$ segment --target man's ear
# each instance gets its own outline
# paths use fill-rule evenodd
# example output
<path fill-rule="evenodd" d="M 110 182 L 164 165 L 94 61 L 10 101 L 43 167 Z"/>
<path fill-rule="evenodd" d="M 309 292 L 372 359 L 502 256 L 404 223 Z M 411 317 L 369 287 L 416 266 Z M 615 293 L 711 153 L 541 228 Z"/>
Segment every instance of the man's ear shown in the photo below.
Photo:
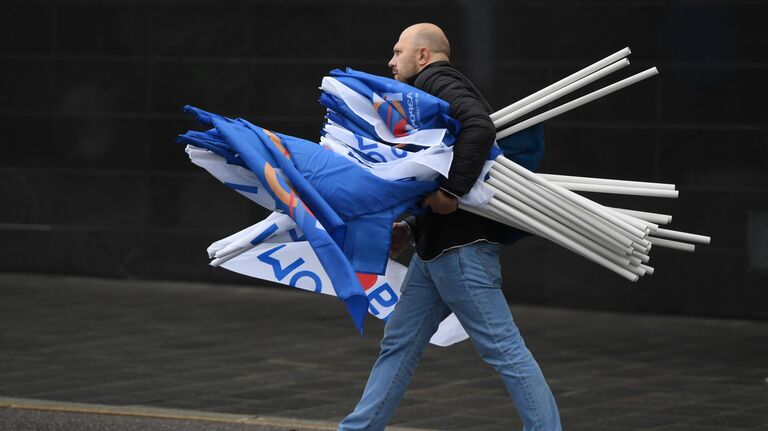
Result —
<path fill-rule="evenodd" d="M 430 55 L 429 50 L 425 47 L 423 47 L 419 49 L 419 53 L 417 61 L 418 64 L 422 66 L 426 65 L 429 60 Z"/>

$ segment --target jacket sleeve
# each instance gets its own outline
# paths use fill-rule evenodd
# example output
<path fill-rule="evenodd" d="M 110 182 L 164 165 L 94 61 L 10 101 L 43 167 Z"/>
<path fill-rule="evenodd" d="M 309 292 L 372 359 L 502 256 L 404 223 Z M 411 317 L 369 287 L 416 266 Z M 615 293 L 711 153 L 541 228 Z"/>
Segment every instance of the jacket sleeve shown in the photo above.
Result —
<path fill-rule="evenodd" d="M 412 236 L 411 242 L 414 243 L 418 242 L 418 237 L 419 239 L 421 233 L 420 222 L 419 218 L 415 216 L 411 215 L 403 220 L 407 226 L 411 233 L 411 238 Z"/>
<path fill-rule="evenodd" d="M 454 154 L 448 178 L 443 178 L 440 184 L 440 188 L 456 197 L 460 197 L 468 193 L 480 174 L 495 139 L 496 131 L 494 126 L 484 105 L 466 85 L 463 81 L 449 74 L 438 74 L 426 84 L 429 92 L 449 103 L 452 117 L 460 123 L 461 127 L 454 144 Z"/>

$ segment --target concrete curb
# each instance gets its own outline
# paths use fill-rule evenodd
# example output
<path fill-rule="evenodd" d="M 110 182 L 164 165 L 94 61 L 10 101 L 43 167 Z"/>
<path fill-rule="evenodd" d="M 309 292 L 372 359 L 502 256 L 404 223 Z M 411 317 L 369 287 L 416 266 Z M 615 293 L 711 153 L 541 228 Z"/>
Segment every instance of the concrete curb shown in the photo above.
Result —
<path fill-rule="evenodd" d="M 118 406 L 20 398 L 0 397 L 0 408 L 88 414 L 182 420 L 276 427 L 312 431 L 336 431 L 339 425 L 331 422 L 306 420 L 271 416 L 253 416 L 192 410 L 150 407 L 138 405 Z M 395 427 L 386 427 L 391 431 L 431 431 L 426 429 Z"/>

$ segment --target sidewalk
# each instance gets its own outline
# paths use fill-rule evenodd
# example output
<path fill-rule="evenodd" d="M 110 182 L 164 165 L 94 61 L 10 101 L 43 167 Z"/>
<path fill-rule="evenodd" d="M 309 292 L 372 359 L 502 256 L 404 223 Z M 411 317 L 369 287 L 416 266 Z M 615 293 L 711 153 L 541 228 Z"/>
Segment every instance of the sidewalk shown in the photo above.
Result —
<path fill-rule="evenodd" d="M 32 275 L 0 274 L 0 429 L 40 429 L 33 424 L 62 423 L 57 429 L 135 429 L 308 430 L 331 429 L 356 403 L 377 353 L 383 324 L 369 317 L 365 336 L 358 335 L 342 304 L 335 299 L 290 289 L 52 277 Z M 768 322 L 704 319 L 582 311 L 513 305 L 511 309 L 528 345 L 540 363 L 558 401 L 565 430 L 693 430 L 768 429 Z M 442 430 L 506 430 L 522 428 L 513 405 L 492 369 L 481 362 L 469 341 L 447 348 L 429 346 L 392 424 L 397 427 Z"/>

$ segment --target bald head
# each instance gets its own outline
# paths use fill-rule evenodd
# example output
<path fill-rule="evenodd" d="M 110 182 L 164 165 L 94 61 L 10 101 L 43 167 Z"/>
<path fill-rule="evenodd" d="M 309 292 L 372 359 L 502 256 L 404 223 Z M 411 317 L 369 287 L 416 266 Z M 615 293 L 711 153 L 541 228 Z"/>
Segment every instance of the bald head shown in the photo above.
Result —
<path fill-rule="evenodd" d="M 441 28 L 436 25 L 429 23 L 418 23 L 407 28 L 402 32 L 411 36 L 416 46 L 426 48 L 435 56 L 440 55 L 445 56 L 446 59 L 450 57 L 450 46 L 447 38 Z"/>
<path fill-rule="evenodd" d="M 450 56 L 450 45 L 444 33 L 438 26 L 428 23 L 420 23 L 408 27 L 402 32 L 398 41 L 393 48 L 393 56 L 389 63 L 395 78 L 404 82 L 430 64 L 437 61 L 448 61 Z"/>

